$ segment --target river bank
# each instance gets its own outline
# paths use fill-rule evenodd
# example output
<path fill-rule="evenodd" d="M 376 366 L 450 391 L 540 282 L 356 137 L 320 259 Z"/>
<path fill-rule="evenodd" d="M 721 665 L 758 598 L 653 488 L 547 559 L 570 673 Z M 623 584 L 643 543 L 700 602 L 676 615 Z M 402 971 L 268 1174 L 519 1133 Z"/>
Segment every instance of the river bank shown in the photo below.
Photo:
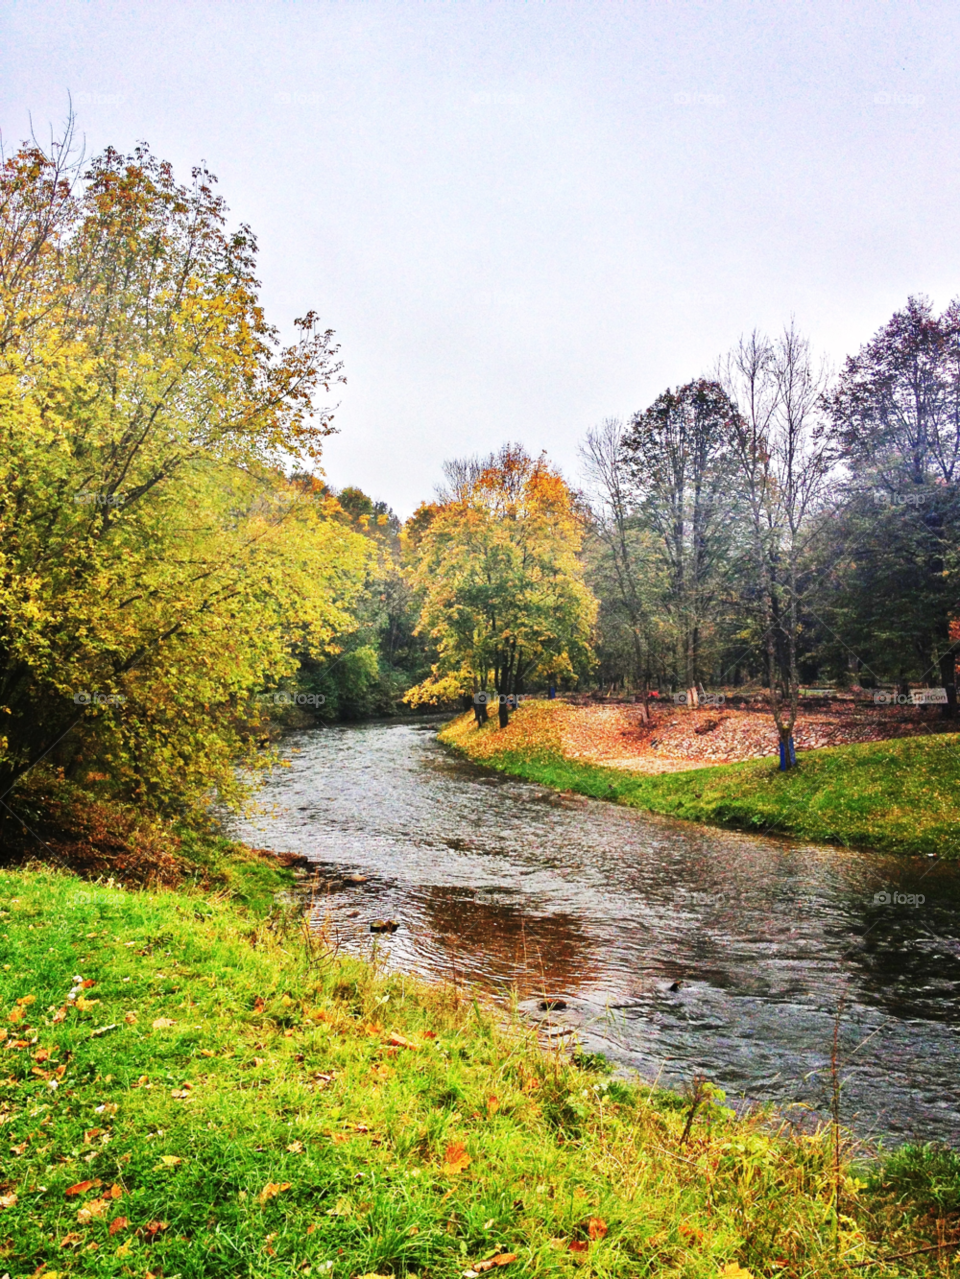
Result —
<path fill-rule="evenodd" d="M 531 701 L 523 703 L 505 731 L 492 722 L 478 731 L 471 715 L 462 715 L 442 730 L 439 740 L 468 759 L 529 781 L 685 820 L 751 831 L 775 832 L 809 840 L 908 855 L 957 859 L 960 855 L 960 749 L 960 735 L 953 733 L 824 748 L 799 754 L 800 768 L 781 774 L 774 758 L 652 775 L 572 756 L 570 742 L 582 734 L 584 711 L 561 702 Z"/>
<path fill-rule="evenodd" d="M 611 1080 L 599 1063 L 541 1051 L 532 1030 L 448 985 L 428 985 L 333 952 L 327 938 L 304 931 L 299 911 L 275 910 L 269 919 L 221 894 L 190 890 L 129 891 L 45 869 L 0 871 L 0 983 L 7 1078 L 0 1085 L 0 1116 L 9 1148 L 0 1189 L 0 1259 L 10 1274 L 287 1274 L 459 1276 L 504 1268 L 508 1274 L 573 1275 L 584 1261 L 601 1275 L 788 1276 L 882 1275 L 937 1272 L 937 1250 L 886 1264 L 877 1259 L 949 1241 L 960 1202 L 960 1160 L 944 1154 L 905 1152 L 860 1174 L 845 1159 L 837 1179 L 829 1130 L 814 1139 L 773 1134 L 761 1116 L 737 1121 L 709 1092 L 692 1101 Z"/>

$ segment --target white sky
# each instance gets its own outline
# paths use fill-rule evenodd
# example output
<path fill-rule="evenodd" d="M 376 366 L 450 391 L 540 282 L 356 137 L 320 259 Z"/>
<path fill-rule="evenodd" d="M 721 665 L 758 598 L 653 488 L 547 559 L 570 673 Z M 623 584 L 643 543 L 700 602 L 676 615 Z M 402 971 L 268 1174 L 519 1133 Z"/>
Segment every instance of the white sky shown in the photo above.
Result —
<path fill-rule="evenodd" d="M 70 90 L 89 152 L 144 140 L 186 180 L 193 162 L 207 160 L 236 219 L 251 223 L 259 238 L 267 315 L 289 335 L 291 318 L 313 307 L 338 334 L 348 379 L 324 462 L 332 484 L 356 483 L 406 515 L 434 489 L 443 459 L 519 440 L 576 473 L 576 443 L 597 420 L 645 408 L 661 390 L 699 375 L 747 329 L 778 326 L 791 316 L 836 363 L 866 340 L 912 292 L 926 292 L 942 307 L 960 290 L 960 243 L 956 218 L 960 156 L 960 4 L 845 0 L 750 3 L 371 2 L 0 3 L 0 127 L 8 151 L 34 126 L 40 136 L 63 120 Z"/>

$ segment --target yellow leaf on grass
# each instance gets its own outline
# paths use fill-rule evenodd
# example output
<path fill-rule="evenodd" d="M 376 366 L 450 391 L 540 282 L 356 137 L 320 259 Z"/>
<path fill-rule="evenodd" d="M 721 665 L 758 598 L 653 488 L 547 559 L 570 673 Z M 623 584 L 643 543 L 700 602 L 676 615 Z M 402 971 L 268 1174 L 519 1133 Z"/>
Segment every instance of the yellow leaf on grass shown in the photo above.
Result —
<path fill-rule="evenodd" d="M 590 1217 L 588 1224 L 588 1235 L 591 1240 L 599 1240 L 605 1237 L 608 1232 L 607 1224 L 600 1217 Z"/>
<path fill-rule="evenodd" d="M 499 1109 L 499 1099 L 494 1095 L 489 1098 L 486 1104 L 487 1116 L 492 1118 L 497 1112 Z"/>
<path fill-rule="evenodd" d="M 23 1008 L 32 1005 L 36 999 L 36 995 L 28 995 L 17 1000 L 17 1005 Z"/>
<path fill-rule="evenodd" d="M 73 1196 L 83 1193 L 92 1188 L 99 1187 L 102 1183 L 100 1179 L 92 1179 L 77 1183 L 67 1188 L 64 1193 L 68 1196 Z"/>
<path fill-rule="evenodd" d="M 755 1279 L 751 1272 L 741 1267 L 738 1262 L 734 1261 L 726 1264 L 721 1272 L 723 1279 Z"/>
<path fill-rule="evenodd" d="M 122 1187 L 115 1182 L 106 1193 L 104 1198 L 109 1198 L 115 1200 L 121 1198 L 123 1194 Z"/>
<path fill-rule="evenodd" d="M 303 1153 L 304 1147 L 301 1141 L 296 1140 L 286 1147 L 288 1153 L 297 1153 L 295 1154 Z"/>
<path fill-rule="evenodd" d="M 261 1203 L 265 1203 L 272 1198 L 290 1188 L 291 1183 L 268 1183 L 259 1194 L 259 1199 Z"/>
<path fill-rule="evenodd" d="M 16 1007 L 9 1013 L 9 1019 L 11 1022 L 18 1023 L 24 1018 L 24 1010 L 20 1007 Z"/>
<path fill-rule="evenodd" d="M 67 1007 L 65 1006 L 59 1009 L 54 1015 L 52 1020 L 56 1024 L 65 1020 L 67 1013 Z"/>
<path fill-rule="evenodd" d="M 138 1020 L 136 1012 L 131 1010 L 126 1013 L 124 1017 L 125 1024 L 135 1024 Z"/>
<path fill-rule="evenodd" d="M 102 1216 L 107 1206 L 107 1200 L 102 1198 L 98 1198 L 90 1201 L 77 1211 L 77 1220 L 82 1224 L 86 1224 L 93 1219 L 98 1218 Z"/>
<path fill-rule="evenodd" d="M 62 1248 L 78 1244 L 83 1241 L 83 1236 L 78 1232 L 69 1232 L 60 1241 L 59 1246 Z"/>
<path fill-rule="evenodd" d="M 443 1172 L 448 1175 L 455 1175 L 465 1170 L 471 1162 L 471 1158 L 463 1144 L 459 1142 L 452 1142 L 447 1146 L 444 1158 Z"/>
<path fill-rule="evenodd" d="M 155 1168 L 171 1168 L 178 1165 L 183 1161 L 180 1157 L 169 1155 L 163 1155 Z"/>
<path fill-rule="evenodd" d="M 83 996 L 78 996 L 75 1002 L 76 1008 L 80 1011 L 86 1011 L 91 1009 L 101 1002 L 97 999 L 88 999 Z"/>
<path fill-rule="evenodd" d="M 17 1196 L 14 1192 L 6 1195 L 0 1195 L 0 1208 L 5 1208 L 14 1207 L 17 1202 Z"/>
<path fill-rule="evenodd" d="M 152 1024 L 152 1029 L 163 1029 L 171 1027 L 176 1024 L 173 1019 L 162 1017 L 154 1020 Z"/>

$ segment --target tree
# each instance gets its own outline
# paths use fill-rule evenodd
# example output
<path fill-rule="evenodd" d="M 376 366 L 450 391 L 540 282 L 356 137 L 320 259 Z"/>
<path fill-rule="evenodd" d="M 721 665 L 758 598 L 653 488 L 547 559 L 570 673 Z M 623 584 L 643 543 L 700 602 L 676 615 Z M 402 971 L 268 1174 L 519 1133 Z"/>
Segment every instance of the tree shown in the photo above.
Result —
<path fill-rule="evenodd" d="M 23 147 L 0 169 L 0 701 L 5 736 L 0 749 L 0 795 L 42 759 L 80 777 L 87 768 L 109 773 L 119 793 L 143 803 L 176 808 L 220 790 L 227 797 L 238 794 L 235 760 L 256 761 L 257 691 L 296 671 L 296 650 L 322 651 L 349 627 L 367 556 L 364 540 L 324 515 L 283 474 L 289 457 L 315 459 L 332 426 L 330 410 L 314 410 L 314 395 L 341 379 L 336 346 L 311 313 L 298 322 L 299 339 L 282 348 L 257 296 L 255 239 L 248 228 L 227 231 L 225 207 L 204 169 L 185 187 L 143 146 L 127 158 L 110 149 L 93 159 L 82 179 L 59 151 Z"/>
<path fill-rule="evenodd" d="M 927 299 L 912 297 L 856 356 L 849 357 L 829 402 L 832 437 L 845 464 L 848 526 L 853 538 L 846 577 L 851 594 L 877 601 L 878 612 L 897 615 L 897 631 L 909 640 L 924 676 L 936 668 L 948 697 L 944 713 L 953 719 L 957 713 L 955 662 L 956 645 L 950 638 L 950 624 L 957 611 L 960 539 L 960 302 L 955 301 L 938 317 Z M 902 645 L 894 643 L 898 665 L 910 663 Z"/>
<path fill-rule="evenodd" d="M 817 532 L 830 465 L 830 451 L 818 429 L 828 370 L 813 365 L 808 342 L 790 324 L 774 342 L 754 331 L 728 357 L 721 371 L 725 386 L 737 409 L 730 420 L 730 441 L 737 468 L 738 486 L 747 522 L 750 552 L 756 579 L 754 606 L 762 630 L 770 708 L 779 733 L 781 768 L 795 765 L 792 734 L 799 707 L 799 638 L 803 622 L 803 600 L 810 583 L 804 574 L 804 563 Z"/>
<path fill-rule="evenodd" d="M 735 410 L 720 384 L 702 379 L 663 393 L 646 412 L 636 414 L 622 442 L 629 492 L 642 521 L 653 532 L 667 585 L 661 604 L 671 618 L 677 646 L 676 666 L 679 677 L 694 697 L 704 669 L 704 647 L 720 594 L 730 537 L 730 526 L 722 511 L 731 482 L 730 429 Z"/>
<path fill-rule="evenodd" d="M 581 545 L 583 521 L 573 493 L 544 457 L 533 460 L 518 446 L 507 445 L 484 463 L 456 495 L 418 512 L 409 523 L 410 582 L 422 599 L 419 630 L 434 639 L 439 655 L 430 677 L 406 695 L 411 704 L 454 698 L 469 690 L 505 696 L 522 692 L 530 680 L 573 679 L 589 668 L 596 602 L 585 585 L 577 553 Z"/>

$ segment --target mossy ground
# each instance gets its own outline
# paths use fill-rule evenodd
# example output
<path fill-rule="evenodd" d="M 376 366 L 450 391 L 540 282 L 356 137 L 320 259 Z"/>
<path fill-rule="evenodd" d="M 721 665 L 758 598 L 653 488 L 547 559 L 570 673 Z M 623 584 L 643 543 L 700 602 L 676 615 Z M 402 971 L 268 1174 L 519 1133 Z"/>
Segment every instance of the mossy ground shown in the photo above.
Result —
<path fill-rule="evenodd" d="M 960 733 L 829 748 L 799 754 L 799 767 L 781 774 L 774 759 L 651 776 L 565 758 L 562 746 L 564 717 L 577 715 L 577 708 L 559 702 L 531 701 L 523 704 L 504 731 L 493 721 L 478 731 L 471 715 L 463 715 L 442 730 L 440 740 L 471 759 L 534 782 L 689 820 L 750 830 L 777 832 L 811 840 L 898 853 L 960 858 Z"/>
<path fill-rule="evenodd" d="M 2 1015 L 0 1270 L 15 1276 L 399 1276 L 456 1278 L 498 1256 L 507 1276 L 838 1276 L 852 1264 L 948 1238 L 960 1180 L 952 1156 L 936 1155 L 936 1195 L 921 1151 L 899 1173 L 868 1185 L 841 1169 L 838 1221 L 830 1137 L 777 1137 L 761 1117 L 741 1122 L 708 1097 L 688 1127 L 690 1104 L 678 1097 L 615 1081 L 596 1064 L 545 1052 L 509 1013 L 450 987 L 430 987 L 379 971 L 376 964 L 332 955 L 292 908 L 278 908 L 265 920 L 221 892 L 124 890 L 42 868 L 0 871 L 0 1008 Z M 852 1275 L 939 1274 L 935 1255 L 860 1267 Z"/>

